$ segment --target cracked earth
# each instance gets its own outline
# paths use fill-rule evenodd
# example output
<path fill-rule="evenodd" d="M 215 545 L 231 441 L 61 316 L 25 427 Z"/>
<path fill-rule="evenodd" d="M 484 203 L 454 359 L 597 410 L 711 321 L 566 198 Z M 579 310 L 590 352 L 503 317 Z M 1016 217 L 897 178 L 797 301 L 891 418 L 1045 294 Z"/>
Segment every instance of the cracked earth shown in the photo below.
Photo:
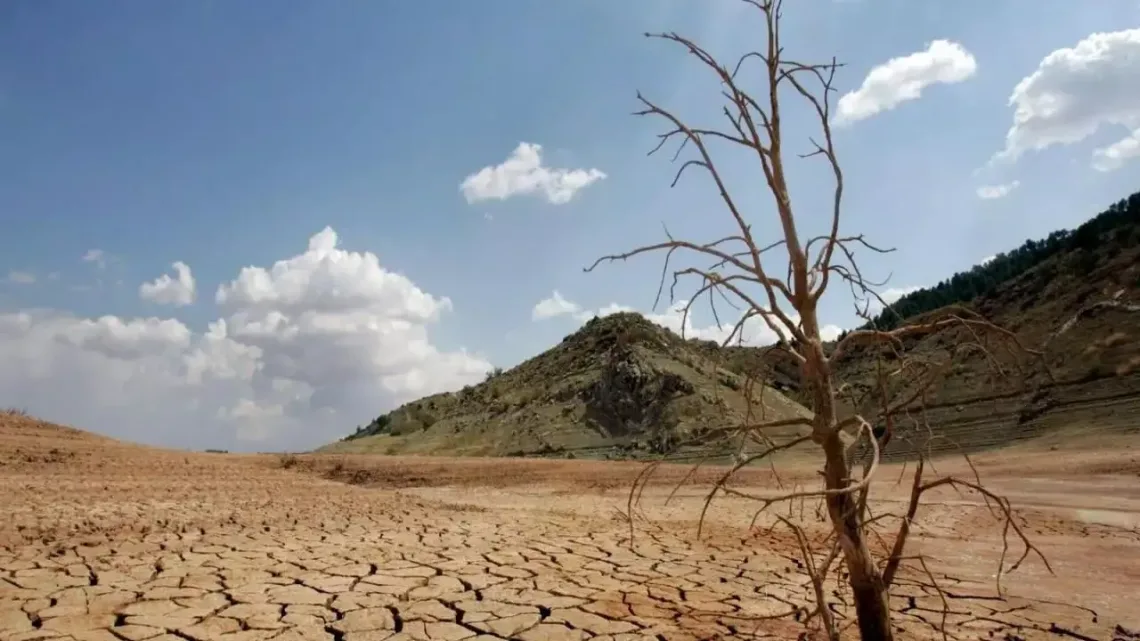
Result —
<path fill-rule="evenodd" d="M 5 420 L 0 431 L 0 633 L 2 641 L 274 641 L 655 639 L 660 640 L 796 638 L 804 628 L 793 620 L 768 620 L 763 617 L 811 603 L 794 540 L 779 532 L 749 537 L 746 505 L 727 501 L 716 504 L 700 540 L 694 529 L 701 489 L 684 490 L 666 506 L 667 479 L 646 491 L 644 517 L 632 533 L 621 513 L 636 466 L 580 462 L 309 458 L 285 470 L 277 456 L 199 454 L 145 449 L 41 424 Z M 998 598 L 994 584 L 1000 533 L 977 500 L 950 492 L 922 515 L 914 550 L 928 556 L 946 600 L 915 569 L 891 595 L 901 638 L 939 638 L 942 618 L 952 639 L 1133 639 L 1140 586 L 1140 480 L 1130 448 L 1084 457 L 1021 453 L 1016 470 L 995 455 L 978 461 L 983 473 L 1021 509 L 1018 518 L 1053 562 L 1056 577 L 1033 561 L 1002 579 L 1008 593 Z M 841 625 L 851 621 L 843 588 L 829 581 Z M 884 483 L 885 505 L 906 498 L 891 480 Z"/>

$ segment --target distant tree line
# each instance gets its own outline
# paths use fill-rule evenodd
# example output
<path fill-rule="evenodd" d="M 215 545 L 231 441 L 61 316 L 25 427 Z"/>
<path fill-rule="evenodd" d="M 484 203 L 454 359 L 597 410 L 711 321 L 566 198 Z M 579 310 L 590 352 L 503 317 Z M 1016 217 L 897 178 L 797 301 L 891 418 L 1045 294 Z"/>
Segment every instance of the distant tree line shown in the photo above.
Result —
<path fill-rule="evenodd" d="M 1112 205 L 1106 210 L 1073 230 L 1058 230 L 1039 240 L 1029 240 L 1010 252 L 1000 253 L 986 263 L 956 274 L 932 287 L 917 290 L 902 297 L 875 317 L 863 328 L 873 325 L 882 329 L 893 329 L 903 320 L 949 305 L 969 302 L 978 297 L 994 293 L 1000 284 L 1017 277 L 1056 255 L 1083 249 L 1076 258 L 1075 267 L 1080 273 L 1087 273 L 1096 267 L 1098 254 L 1120 247 L 1132 246 L 1140 242 L 1140 191 Z"/>

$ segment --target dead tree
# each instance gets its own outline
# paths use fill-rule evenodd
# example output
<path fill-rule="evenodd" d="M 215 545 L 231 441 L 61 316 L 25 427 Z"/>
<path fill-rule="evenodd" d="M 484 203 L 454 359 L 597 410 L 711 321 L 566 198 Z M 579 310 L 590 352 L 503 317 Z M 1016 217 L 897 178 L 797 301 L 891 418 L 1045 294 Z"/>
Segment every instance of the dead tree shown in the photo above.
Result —
<path fill-rule="evenodd" d="M 832 138 L 831 93 L 838 62 L 812 64 L 786 59 L 780 36 L 781 0 L 743 0 L 762 13 L 766 40 L 763 49 L 746 53 L 730 65 L 718 61 L 700 45 L 676 33 L 645 34 L 678 44 L 719 78 L 726 103 L 722 111 L 726 124 L 720 128 L 696 128 L 639 93 L 642 109 L 635 115 L 659 117 L 668 124 L 651 154 L 672 142 L 678 146 L 675 161 L 686 147 L 696 155 L 679 165 L 673 184 L 690 168 L 707 171 L 735 228 L 730 235 L 705 243 L 667 237 L 665 241 L 598 259 L 586 272 L 601 264 L 659 251 L 666 253 L 658 295 L 659 299 L 671 273 L 670 295 L 681 279 L 693 278 L 699 283 L 685 305 L 686 316 L 694 303 L 706 296 L 716 313 L 717 299 L 737 304 L 742 311 L 724 344 L 739 339 L 747 323 L 762 323 L 780 338 L 779 348 L 798 364 L 801 382 L 811 403 L 812 418 L 776 420 L 750 417 L 743 424 L 720 430 L 721 435 L 764 444 L 762 451 L 740 456 L 714 486 L 707 500 L 720 493 L 755 499 L 763 510 L 773 505 L 808 499 L 822 501 L 830 525 L 829 552 L 816 559 L 804 531 L 782 515 L 778 520 L 793 531 L 815 588 L 816 606 L 805 619 L 820 621 L 828 639 L 839 639 L 840 631 L 827 603 L 823 582 L 834 563 L 844 564 L 862 640 L 893 640 L 889 590 L 903 564 L 911 560 L 933 581 L 923 559 L 904 554 L 911 526 L 925 491 L 947 486 L 980 492 L 1005 524 L 1005 532 L 1019 535 L 1024 547 L 1023 559 L 1035 550 L 1012 517 L 1008 502 L 987 490 L 979 481 L 946 477 L 924 480 L 922 460 L 915 468 L 910 499 L 894 537 L 877 559 L 870 540 L 883 516 L 872 516 L 867 502 L 878 463 L 880 450 L 893 435 L 898 417 L 920 403 L 947 363 L 904 356 L 909 342 L 937 332 L 956 331 L 967 336 L 950 357 L 974 348 L 992 356 L 990 337 L 1018 345 L 1015 336 L 965 308 L 945 308 L 918 322 L 887 331 L 870 327 L 853 331 L 826 350 L 818 312 L 819 302 L 834 282 L 844 284 L 863 302 L 879 299 L 853 260 L 855 248 L 881 252 L 858 235 L 840 233 L 843 175 Z M 821 128 L 805 156 L 824 160 L 835 178 L 824 234 L 805 236 L 790 194 L 785 173 L 784 98 L 797 99 L 813 113 Z M 747 464 L 803 444 L 814 444 L 820 451 L 822 488 L 755 497 L 729 486 L 728 479 Z M 759 239 L 725 181 L 711 150 L 713 143 L 747 150 L 758 162 L 782 233 L 775 239 Z M 869 390 L 876 401 L 868 414 L 840 411 L 846 388 L 836 377 L 835 364 L 849 352 L 870 349 L 895 354 L 876 389 Z M 776 444 L 768 434 L 798 424 L 803 426 L 804 435 Z M 862 442 L 872 453 L 859 472 L 850 455 L 852 442 Z M 710 260 L 706 266 L 669 267 L 676 254 Z M 888 393 L 888 379 L 892 373 L 913 382 Z M 747 77 L 760 78 L 763 93 L 754 93 L 745 87 Z M 640 492 L 636 484 L 630 495 L 631 529 L 635 498 Z M 772 261 L 776 251 L 786 252 L 777 270 Z M 702 439 L 719 430 L 703 430 Z"/>

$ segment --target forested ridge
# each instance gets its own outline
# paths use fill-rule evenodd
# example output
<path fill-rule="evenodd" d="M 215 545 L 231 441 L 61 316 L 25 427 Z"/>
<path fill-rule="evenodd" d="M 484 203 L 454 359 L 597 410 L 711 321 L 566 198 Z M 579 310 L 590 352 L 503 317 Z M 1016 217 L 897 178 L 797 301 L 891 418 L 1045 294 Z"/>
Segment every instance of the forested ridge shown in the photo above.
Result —
<path fill-rule="evenodd" d="M 1073 252 L 1075 257 L 1072 266 L 1079 275 L 1086 275 L 1097 266 L 1097 256 L 1124 247 L 1140 244 L 1140 191 L 1113 204 L 1104 211 L 1073 230 L 1058 230 L 1039 240 L 1028 240 L 1016 249 L 998 254 L 990 261 L 954 275 L 929 288 L 920 289 L 903 296 L 864 326 L 868 328 L 872 324 L 882 329 L 892 329 L 906 319 L 950 305 L 967 303 L 978 297 L 993 294 L 1000 285 L 1040 265 L 1056 255 Z"/>

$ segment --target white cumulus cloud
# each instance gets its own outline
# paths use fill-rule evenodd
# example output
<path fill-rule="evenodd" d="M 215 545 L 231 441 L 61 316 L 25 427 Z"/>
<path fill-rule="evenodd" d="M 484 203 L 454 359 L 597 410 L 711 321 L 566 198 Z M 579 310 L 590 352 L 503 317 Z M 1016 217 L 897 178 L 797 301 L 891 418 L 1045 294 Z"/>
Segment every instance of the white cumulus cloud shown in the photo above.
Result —
<path fill-rule="evenodd" d="M 23 310 L 0 315 L 0 406 L 23 407 L 38 415 L 128 439 L 171 446 L 276 449 L 308 448 L 330 441 L 405 401 L 481 380 L 491 366 L 485 359 L 461 349 L 442 349 L 431 340 L 430 329 L 451 307 L 450 300 L 424 292 L 413 281 L 381 265 L 375 254 L 340 249 L 336 232 L 328 227 L 312 237 L 304 251 L 268 266 L 248 266 L 218 288 L 216 298 L 223 315 L 197 332 L 176 319 L 104 317 L 87 319 L 57 310 Z"/>
<path fill-rule="evenodd" d="M 901 298 L 923 288 L 919 286 L 905 286 L 903 287 L 894 287 L 888 288 L 878 293 L 879 298 L 870 297 L 858 303 L 858 307 L 861 309 L 865 306 L 867 312 L 873 316 L 883 311 L 883 305 L 879 299 L 888 305 L 892 305 Z"/>
<path fill-rule="evenodd" d="M 892 304 L 900 299 L 904 296 L 923 288 L 917 286 L 905 286 L 907 287 L 889 288 L 880 293 L 880 298 L 888 304 Z"/>
<path fill-rule="evenodd" d="M 976 193 L 979 198 L 986 200 L 999 199 L 1008 195 L 1020 185 L 1019 181 L 1015 180 L 1008 183 L 992 185 L 985 185 L 977 188 Z"/>
<path fill-rule="evenodd" d="M 262 350 L 260 375 L 272 379 L 284 379 L 298 384 L 312 407 L 376 406 L 376 396 L 386 390 L 390 395 L 409 398 L 454 388 L 478 379 L 490 367 L 484 360 L 463 352 L 441 352 L 429 340 L 427 327 L 453 306 L 448 298 L 428 295 L 405 276 L 383 268 L 374 253 L 339 250 L 337 232 L 327 227 L 311 238 L 306 252 L 265 267 L 244 267 L 234 280 L 217 288 L 216 302 L 227 312 L 227 332 L 234 340 Z"/>
<path fill-rule="evenodd" d="M 1091 136 L 1103 126 L 1114 127 L 1127 133 L 1118 141 L 1093 153 L 1093 166 L 1103 171 L 1114 169 L 1137 154 L 1137 131 L 1140 127 L 1140 38 L 1140 28 L 1121 31 L 1091 34 L 1071 47 L 1057 49 L 1043 58 L 1036 70 L 1016 85 L 1009 99 L 1009 105 L 1014 108 L 1013 123 L 1007 132 L 1004 149 L 994 156 L 994 161 L 1014 161 L 1026 152 L 1043 150 L 1051 146 L 1077 143 Z"/>
<path fill-rule="evenodd" d="M 568 300 L 563 297 L 560 292 L 554 290 L 551 296 L 538 302 L 532 309 L 532 320 L 544 320 L 560 316 L 569 315 L 578 317 L 585 313 L 578 304 Z"/>
<path fill-rule="evenodd" d="M 607 177 L 604 172 L 596 168 L 584 169 L 549 168 L 543 165 L 541 144 L 521 142 L 507 159 L 501 164 L 485 167 L 465 178 L 459 188 L 469 204 L 489 200 L 504 200 L 513 196 L 539 194 L 552 204 L 558 205 L 567 203 L 581 190 Z"/>
<path fill-rule="evenodd" d="M 836 124 L 847 125 L 893 109 L 903 103 L 920 98 L 924 90 L 931 85 L 960 83 L 976 74 L 977 63 L 973 55 L 960 44 L 946 40 L 934 40 L 925 50 L 894 58 L 871 69 L 859 88 L 843 95 L 836 104 L 837 109 Z"/>
<path fill-rule="evenodd" d="M 1130 135 L 1108 146 L 1094 150 L 1092 166 L 1095 170 L 1103 172 L 1113 171 L 1120 168 L 1127 162 L 1140 155 L 1140 128 L 1132 131 Z"/>
<path fill-rule="evenodd" d="M 171 265 L 177 276 L 173 278 L 168 274 L 163 274 L 154 281 L 142 284 L 139 289 L 139 294 L 141 298 L 155 303 L 178 306 L 186 306 L 191 304 L 195 301 L 196 289 L 195 282 L 190 267 L 181 261 L 176 261 Z"/>
<path fill-rule="evenodd" d="M 178 353 L 190 345 L 191 332 L 184 324 L 175 319 L 148 318 L 124 320 L 116 316 L 106 315 L 96 319 L 76 319 L 59 325 L 55 338 L 80 348 L 99 353 L 110 358 L 126 360 L 136 359 L 149 354 Z"/>

